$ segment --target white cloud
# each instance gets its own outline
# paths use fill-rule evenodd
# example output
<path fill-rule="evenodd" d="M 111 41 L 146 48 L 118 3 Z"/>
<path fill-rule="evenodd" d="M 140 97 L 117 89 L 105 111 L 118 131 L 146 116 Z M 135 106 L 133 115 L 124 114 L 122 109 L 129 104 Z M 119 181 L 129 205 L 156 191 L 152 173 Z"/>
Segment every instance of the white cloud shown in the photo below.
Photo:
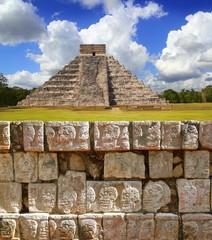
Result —
<path fill-rule="evenodd" d="M 9 81 L 9 86 L 18 86 L 24 88 L 30 89 L 34 87 L 38 87 L 46 81 L 50 76 L 48 72 L 41 72 L 33 73 L 26 71 L 19 71 L 14 74 L 10 75 L 6 75 L 6 76 Z"/>
<path fill-rule="evenodd" d="M 137 25 L 140 19 L 146 19 L 152 17 L 160 17 L 166 14 L 158 4 L 151 2 L 147 3 L 143 8 L 139 5 L 134 5 L 132 0 L 123 2 L 119 0 L 114 1 L 110 0 L 91 1 L 83 1 L 91 6 L 101 2 L 104 6 L 108 13 L 95 24 L 92 25 L 87 29 L 78 30 L 76 24 L 65 20 L 61 21 L 53 21 L 48 24 L 46 31 L 46 36 L 39 40 L 38 44 L 41 54 L 28 53 L 27 56 L 40 65 L 41 73 L 33 73 L 30 81 L 30 73 L 25 71 L 16 73 L 14 76 L 7 76 L 12 85 L 17 84 L 22 84 L 26 83 L 27 88 L 28 86 L 34 87 L 39 85 L 38 82 L 43 83 L 44 79 L 48 80 L 47 76 L 51 76 L 54 74 L 77 55 L 79 54 L 79 45 L 82 43 L 105 43 L 107 46 L 107 50 L 108 54 L 111 54 L 135 74 L 141 72 L 149 56 L 146 48 L 134 40 Z M 35 81 L 36 76 L 38 80 Z"/>
<path fill-rule="evenodd" d="M 124 4 L 120 5 L 116 5 L 116 7 L 109 10 L 111 14 L 104 17 L 97 23 L 92 25 L 87 29 L 81 30 L 80 35 L 84 43 L 106 43 L 108 53 L 113 55 L 116 58 L 129 69 L 135 73 L 141 72 L 148 57 L 148 53 L 146 48 L 135 41 L 133 39 L 136 34 L 136 27 L 139 20 L 141 18 L 159 17 L 167 14 L 163 12 L 161 7 L 157 3 L 149 2 L 146 6 L 142 7 L 139 5 L 133 5 L 133 1 L 128 1 Z"/>
<path fill-rule="evenodd" d="M 31 53 L 28 53 L 28 57 L 29 57 L 36 62 L 40 64 L 41 71 L 48 72 L 52 75 L 71 60 L 77 55 L 79 54 L 79 45 L 81 41 L 80 38 L 77 27 L 74 23 L 66 21 L 61 21 L 53 21 L 48 25 L 47 30 L 47 37 L 41 40 L 39 44 L 39 47 L 42 52 L 42 55 L 35 55 Z"/>
<path fill-rule="evenodd" d="M 175 31 L 171 31 L 168 36 L 166 49 L 163 49 L 162 54 L 159 60 L 157 60 L 155 65 L 157 69 L 159 74 L 158 79 L 166 82 L 175 83 L 171 86 L 180 86 L 180 88 L 186 87 L 187 88 L 200 88 L 204 85 L 207 84 L 206 79 L 211 79 L 206 76 L 211 76 L 212 70 L 212 33 L 211 29 L 212 23 L 212 12 L 198 12 L 193 15 L 186 16 L 187 24 L 182 26 L 180 30 Z"/>
<path fill-rule="evenodd" d="M 12 45 L 23 42 L 32 41 L 36 41 L 40 39 L 45 33 L 45 25 L 43 20 L 35 14 L 36 8 L 30 3 L 24 2 L 21 0 L 1 0 L 0 3 L 0 44 L 7 45 Z"/>

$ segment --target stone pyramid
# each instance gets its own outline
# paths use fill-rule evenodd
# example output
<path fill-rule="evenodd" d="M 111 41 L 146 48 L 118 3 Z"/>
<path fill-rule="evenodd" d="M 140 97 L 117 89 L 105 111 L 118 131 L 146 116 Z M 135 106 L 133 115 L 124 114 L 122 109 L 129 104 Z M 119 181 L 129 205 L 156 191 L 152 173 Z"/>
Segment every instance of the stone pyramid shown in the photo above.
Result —
<path fill-rule="evenodd" d="M 116 60 L 115 60 L 113 56 L 106 56 L 106 47 L 104 44 L 92 45 L 80 45 L 80 56 L 77 56 L 74 60 L 70 62 L 61 70 L 33 92 L 25 99 L 17 104 L 21 106 L 58 106 L 62 105 L 73 106 L 101 106 L 124 105 L 160 104 L 162 101 L 156 93 L 152 92 L 149 87 L 145 87 L 142 81 L 137 79 L 134 75 Z"/>

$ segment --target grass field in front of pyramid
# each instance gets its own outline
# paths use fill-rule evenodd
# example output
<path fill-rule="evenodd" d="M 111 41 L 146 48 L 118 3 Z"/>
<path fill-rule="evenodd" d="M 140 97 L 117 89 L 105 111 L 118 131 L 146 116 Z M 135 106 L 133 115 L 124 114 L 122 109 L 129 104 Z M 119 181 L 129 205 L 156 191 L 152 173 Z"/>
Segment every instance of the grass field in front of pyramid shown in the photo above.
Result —
<path fill-rule="evenodd" d="M 36 108 L 32 107 L 24 108 L 0 108 L 0 121 L 15 121 L 36 120 L 40 120 L 45 122 L 50 121 L 88 121 L 92 122 L 97 121 L 143 121 L 147 120 L 170 121 L 182 121 L 187 120 L 208 121 L 212 120 L 212 103 L 196 103 L 192 104 L 172 104 L 169 109 L 165 110 L 127 110 L 112 109 L 98 110 L 74 110 L 67 107 L 54 107 Z"/>

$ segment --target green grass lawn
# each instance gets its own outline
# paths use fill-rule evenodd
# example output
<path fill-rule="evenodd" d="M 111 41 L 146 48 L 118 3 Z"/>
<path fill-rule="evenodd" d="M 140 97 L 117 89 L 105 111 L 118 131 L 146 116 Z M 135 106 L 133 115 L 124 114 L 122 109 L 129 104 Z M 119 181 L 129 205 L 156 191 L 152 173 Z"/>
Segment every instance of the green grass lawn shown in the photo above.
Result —
<path fill-rule="evenodd" d="M 212 120 L 212 103 L 204 103 L 200 104 L 179 104 L 171 105 L 171 110 L 153 110 L 155 111 L 147 110 L 134 111 L 120 110 L 101 110 L 92 111 L 78 110 L 78 111 L 67 108 L 4 108 L 0 109 L 0 121 L 18 121 L 31 120 L 52 121 L 111 121 L 145 121 L 143 120 L 176 121 L 190 120 L 207 121 Z"/>

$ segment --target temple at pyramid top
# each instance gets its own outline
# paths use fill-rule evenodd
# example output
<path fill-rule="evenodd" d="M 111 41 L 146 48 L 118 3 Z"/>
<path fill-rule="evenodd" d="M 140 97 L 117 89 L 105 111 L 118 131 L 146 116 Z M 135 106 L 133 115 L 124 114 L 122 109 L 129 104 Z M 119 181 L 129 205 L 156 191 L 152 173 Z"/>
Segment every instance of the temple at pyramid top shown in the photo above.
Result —
<path fill-rule="evenodd" d="M 57 74 L 53 76 L 40 87 L 30 94 L 25 99 L 18 103 L 18 105 L 25 106 L 58 106 L 62 105 L 71 106 L 102 106 L 125 105 L 159 104 L 164 102 L 148 87 L 144 86 L 144 83 L 140 80 L 116 60 L 111 56 L 106 55 L 106 44 L 85 44 L 80 46 L 80 55 L 63 67 Z"/>

